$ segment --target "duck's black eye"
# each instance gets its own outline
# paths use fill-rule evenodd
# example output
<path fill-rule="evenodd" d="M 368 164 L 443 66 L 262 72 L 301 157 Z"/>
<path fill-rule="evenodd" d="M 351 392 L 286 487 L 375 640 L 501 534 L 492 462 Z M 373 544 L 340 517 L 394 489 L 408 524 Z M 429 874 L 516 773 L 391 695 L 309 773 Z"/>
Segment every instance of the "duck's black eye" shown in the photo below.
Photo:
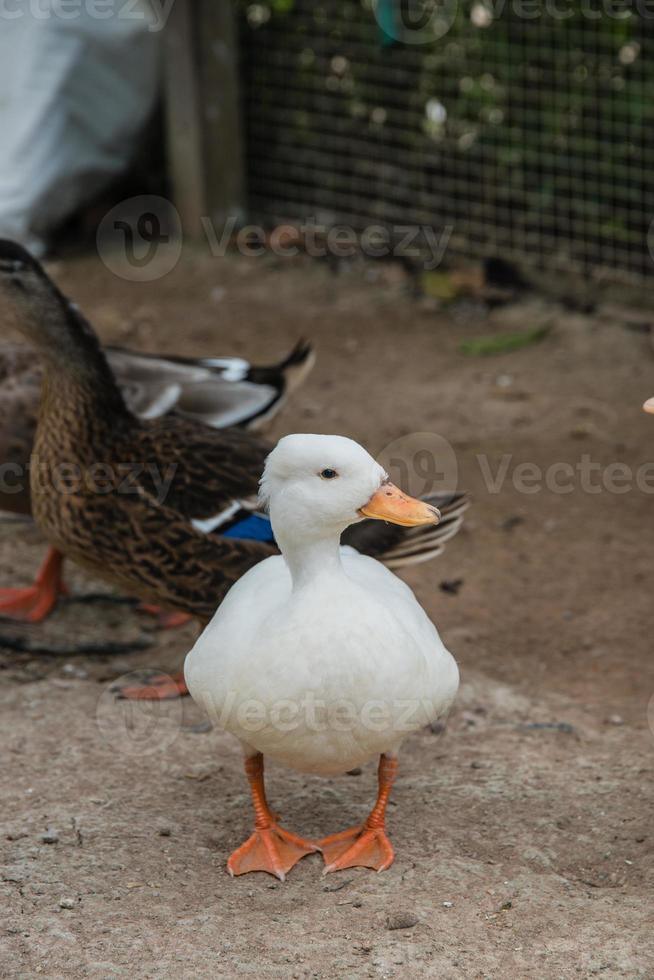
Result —
<path fill-rule="evenodd" d="M 320 477 L 324 479 L 329 480 L 336 478 L 338 474 L 335 470 L 328 468 L 320 472 Z"/>

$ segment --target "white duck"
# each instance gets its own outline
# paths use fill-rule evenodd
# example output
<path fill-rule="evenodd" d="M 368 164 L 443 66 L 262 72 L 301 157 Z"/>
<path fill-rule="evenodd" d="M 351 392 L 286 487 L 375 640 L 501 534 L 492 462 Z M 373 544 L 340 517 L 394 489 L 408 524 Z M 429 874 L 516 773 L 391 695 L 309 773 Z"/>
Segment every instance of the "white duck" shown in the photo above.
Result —
<path fill-rule="evenodd" d="M 392 485 L 382 467 L 358 444 L 341 436 L 291 435 L 282 439 L 267 459 L 259 493 L 268 510 L 282 556 L 269 557 L 246 573 L 232 588 L 185 661 L 185 674 L 190 693 L 216 723 L 236 736 L 242 743 L 255 811 L 255 833 L 229 857 L 228 869 L 232 876 L 260 869 L 282 878 L 303 855 L 322 850 L 328 872 L 361 865 L 381 871 L 389 867 L 395 857 L 384 827 L 386 806 L 397 769 L 397 751 L 405 735 L 441 717 L 449 709 L 458 689 L 458 667 L 410 589 L 381 563 L 339 543 L 345 528 L 367 516 L 410 527 L 437 523 L 441 515 L 433 506 L 409 497 Z M 282 829 L 267 805 L 263 776 L 263 755 L 299 771 L 329 775 L 346 772 L 380 754 L 377 802 L 364 824 L 313 843 Z"/>

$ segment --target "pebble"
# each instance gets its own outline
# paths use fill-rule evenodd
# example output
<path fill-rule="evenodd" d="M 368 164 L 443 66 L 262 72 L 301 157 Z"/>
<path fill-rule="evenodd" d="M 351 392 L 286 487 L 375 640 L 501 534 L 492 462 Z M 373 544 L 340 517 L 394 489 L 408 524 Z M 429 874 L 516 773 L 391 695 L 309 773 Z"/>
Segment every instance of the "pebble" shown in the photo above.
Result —
<path fill-rule="evenodd" d="M 408 912 L 397 912 L 388 916 L 386 926 L 387 924 L 387 929 L 392 930 L 411 928 L 419 923 L 419 919 L 415 914 Z"/>
<path fill-rule="evenodd" d="M 53 828 L 48 828 L 46 832 L 39 836 L 42 843 L 50 844 L 54 844 L 59 842 L 59 836 L 57 832 Z"/>
<path fill-rule="evenodd" d="M 608 723 L 616 726 L 620 726 L 624 725 L 624 720 L 621 716 L 617 714 L 613 714 L 608 717 L 607 720 Z"/>
<path fill-rule="evenodd" d="M 336 892 L 341 890 L 344 888 L 354 880 L 353 878 L 349 878 L 327 884 L 323 886 L 323 892 Z"/>
<path fill-rule="evenodd" d="M 451 901 L 444 901 L 442 904 L 444 908 L 452 908 L 454 903 Z"/>
<path fill-rule="evenodd" d="M 187 726 L 184 726 L 182 730 L 187 733 L 198 734 L 205 734 L 211 732 L 213 728 L 212 722 L 208 720 L 204 720 L 197 723 L 191 724 Z"/>
<path fill-rule="evenodd" d="M 158 835 L 164 837 L 170 837 L 172 832 L 170 827 L 163 826 L 158 829 Z"/>
<path fill-rule="evenodd" d="M 75 906 L 75 900 L 71 898 L 61 898 L 59 902 L 59 907 L 63 909 L 73 909 Z"/>

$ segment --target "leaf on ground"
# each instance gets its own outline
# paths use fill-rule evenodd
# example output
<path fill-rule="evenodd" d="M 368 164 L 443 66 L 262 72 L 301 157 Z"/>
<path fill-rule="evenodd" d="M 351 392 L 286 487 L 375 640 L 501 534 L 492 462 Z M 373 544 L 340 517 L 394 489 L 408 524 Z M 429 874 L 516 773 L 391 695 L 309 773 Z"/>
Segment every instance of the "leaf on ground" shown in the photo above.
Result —
<path fill-rule="evenodd" d="M 420 280 L 422 292 L 427 296 L 449 302 L 456 298 L 458 291 L 449 274 L 442 272 L 431 271 L 423 273 Z"/>
<path fill-rule="evenodd" d="M 515 332 L 483 337 L 463 342 L 460 347 L 461 352 L 470 356 L 487 356 L 514 351 L 541 341 L 550 333 L 553 324 L 547 324 L 525 331 Z"/>

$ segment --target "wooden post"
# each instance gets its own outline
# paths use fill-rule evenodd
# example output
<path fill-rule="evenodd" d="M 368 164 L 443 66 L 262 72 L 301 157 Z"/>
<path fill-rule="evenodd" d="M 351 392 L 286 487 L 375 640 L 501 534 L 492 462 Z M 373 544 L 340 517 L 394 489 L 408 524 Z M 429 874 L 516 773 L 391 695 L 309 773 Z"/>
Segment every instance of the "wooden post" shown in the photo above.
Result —
<path fill-rule="evenodd" d="M 243 142 L 238 77 L 238 38 L 232 0 L 174 0 L 166 30 L 165 84 L 168 157 L 175 205 L 179 211 L 185 234 L 193 238 L 205 238 L 201 218 L 211 219 L 220 238 L 225 221 L 233 214 L 240 220 L 245 215 L 245 187 Z"/>

